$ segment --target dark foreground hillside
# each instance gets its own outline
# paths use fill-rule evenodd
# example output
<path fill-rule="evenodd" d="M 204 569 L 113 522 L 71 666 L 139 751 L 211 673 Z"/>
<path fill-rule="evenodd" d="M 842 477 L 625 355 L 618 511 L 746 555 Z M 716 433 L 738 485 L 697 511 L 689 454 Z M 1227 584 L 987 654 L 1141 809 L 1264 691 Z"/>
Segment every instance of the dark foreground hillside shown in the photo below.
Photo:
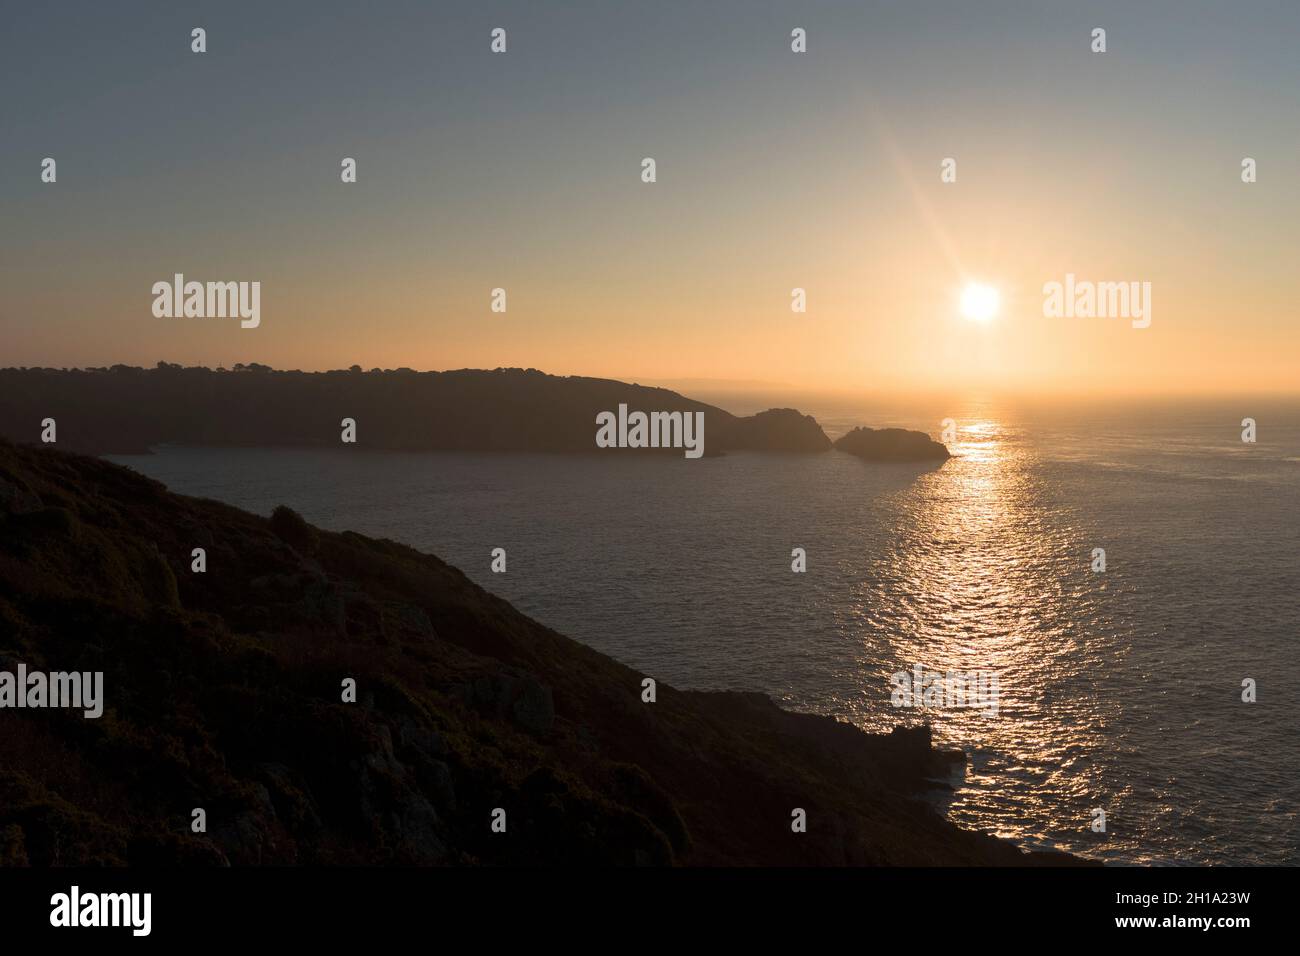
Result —
<path fill-rule="evenodd" d="M 787 713 L 759 695 L 678 692 L 660 683 L 657 703 L 642 703 L 642 675 L 527 618 L 441 561 L 392 542 L 316 531 L 286 511 L 270 521 L 211 501 L 175 496 L 153 481 L 101 460 L 0 442 L 0 670 L 104 671 L 105 710 L 98 720 L 70 710 L 0 709 L 0 862 L 9 865 L 359 863 L 613 864 L 995 864 L 1072 861 L 1060 856 L 1028 856 L 994 839 L 958 830 L 916 800 L 923 777 L 942 762 L 922 732 L 873 737 L 826 718 Z M 207 833 L 190 832 L 191 810 L 206 809 Z M 807 833 L 791 833 L 791 810 L 807 810 Z M 195 547 L 207 550 L 206 574 L 189 570 Z M 358 702 L 341 701 L 343 679 L 357 680 Z M 504 808 L 508 831 L 492 833 L 491 814 Z"/>

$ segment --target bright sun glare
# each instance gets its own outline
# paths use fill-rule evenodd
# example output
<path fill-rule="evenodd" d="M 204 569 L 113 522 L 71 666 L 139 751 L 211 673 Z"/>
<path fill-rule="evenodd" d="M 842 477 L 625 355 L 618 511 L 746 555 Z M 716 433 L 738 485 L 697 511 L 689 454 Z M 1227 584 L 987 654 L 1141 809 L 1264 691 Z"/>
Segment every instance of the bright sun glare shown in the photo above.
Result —
<path fill-rule="evenodd" d="M 975 283 L 966 286 L 962 294 L 960 307 L 962 315 L 970 320 L 983 323 L 989 321 L 997 314 L 1000 303 L 999 291 L 991 286 Z"/>

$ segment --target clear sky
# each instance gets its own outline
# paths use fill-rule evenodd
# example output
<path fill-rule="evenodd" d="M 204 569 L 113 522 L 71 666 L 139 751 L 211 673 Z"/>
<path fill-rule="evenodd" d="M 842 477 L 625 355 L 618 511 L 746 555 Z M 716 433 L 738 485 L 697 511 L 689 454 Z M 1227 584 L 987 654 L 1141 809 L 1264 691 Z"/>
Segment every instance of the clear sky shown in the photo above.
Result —
<path fill-rule="evenodd" d="M 743 379 L 840 388 L 971 386 L 1053 392 L 1295 390 L 1300 382 L 1300 55 L 1300 3 L 1280 2 L 711 2 L 224 2 L 5 3 L 0 31 L 0 365 L 225 364 L 253 361 L 286 368 L 526 366 L 558 373 L 658 379 Z M 179 271 L 191 279 L 261 281 L 261 324 L 153 316 L 151 286 Z M 1151 327 L 1135 330 L 1127 319 L 1044 317 L 1042 285 L 1070 273 L 1082 280 L 1151 282 Z M 971 281 L 997 288 L 1001 308 L 984 324 L 963 317 L 957 301 Z M 342 157 L 358 160 L 358 183 L 340 183 Z M 491 54 L 489 31 L 507 29 L 508 53 Z M 190 30 L 205 27 L 209 52 L 191 53 Z M 489 311 L 492 288 L 507 289 L 507 313 Z M 1241 182 L 1242 157 L 1258 161 L 1258 183 Z M 57 183 L 40 182 L 42 158 L 57 159 Z M 656 158 L 658 182 L 641 182 L 641 158 Z M 807 313 L 791 312 L 791 288 L 807 289 Z M 792 28 L 807 29 L 808 52 L 790 51 Z M 1090 51 L 1092 28 L 1107 29 L 1107 53 Z M 944 157 L 957 160 L 957 182 L 939 181 Z"/>

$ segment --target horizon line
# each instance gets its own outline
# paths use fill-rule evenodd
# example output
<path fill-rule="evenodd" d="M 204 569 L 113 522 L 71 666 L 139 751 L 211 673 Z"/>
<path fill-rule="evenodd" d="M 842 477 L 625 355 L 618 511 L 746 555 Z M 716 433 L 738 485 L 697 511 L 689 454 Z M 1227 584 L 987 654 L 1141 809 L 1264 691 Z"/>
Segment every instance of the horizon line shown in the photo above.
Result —
<path fill-rule="evenodd" d="M 807 394 L 850 397 L 883 395 L 938 396 L 957 393 L 989 399 L 1056 401 L 1083 400 L 1119 401 L 1128 398 L 1165 399 L 1250 397 L 1300 400 L 1300 387 L 1290 391 L 1273 388 L 1240 389 L 1100 389 L 1088 391 L 1073 388 L 1039 392 L 1029 386 L 999 387 L 965 384 L 948 387 L 889 385 L 855 387 L 842 385 L 811 385 L 755 379 L 733 379 L 696 376 L 650 375 L 599 375 L 586 373 L 549 371 L 530 366 L 461 367 L 455 368 L 372 367 L 367 369 L 356 363 L 348 367 L 322 368 L 279 368 L 257 362 L 237 362 L 230 366 L 188 365 L 159 360 L 151 365 L 128 365 L 122 362 L 101 366 L 3 366 L 0 372 L 45 371 L 71 373 L 111 372 L 118 369 L 137 371 L 181 370 L 236 373 L 249 371 L 306 374 L 447 374 L 459 372 L 530 372 L 554 378 L 573 378 L 610 381 L 643 387 L 675 390 L 679 387 L 698 388 L 704 391 L 733 390 L 737 392 Z"/>

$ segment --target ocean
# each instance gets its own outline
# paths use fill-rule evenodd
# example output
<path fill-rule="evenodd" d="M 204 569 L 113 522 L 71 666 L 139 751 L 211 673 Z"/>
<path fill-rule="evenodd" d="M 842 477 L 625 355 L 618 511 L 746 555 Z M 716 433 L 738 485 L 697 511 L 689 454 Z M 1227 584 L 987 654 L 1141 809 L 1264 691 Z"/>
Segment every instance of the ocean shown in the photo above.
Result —
<path fill-rule="evenodd" d="M 743 453 L 701 458 L 627 456 L 614 450 L 571 456 L 164 447 L 152 455 L 113 457 L 181 493 L 215 498 L 264 515 L 283 502 L 322 527 L 388 537 L 436 554 L 540 622 L 680 688 L 762 691 L 789 708 L 837 716 L 874 732 L 927 719 L 940 744 L 966 751 L 967 771 L 934 801 L 953 821 L 1030 846 L 1059 848 L 1116 864 L 1300 864 L 1300 405 L 1256 399 L 1186 403 L 1135 399 L 1103 405 L 1021 406 L 982 398 L 902 406 L 865 397 L 691 393 L 740 414 L 784 404 L 814 415 L 833 438 L 855 424 L 919 428 L 939 438 L 943 418 L 955 420 L 954 458 L 938 466 L 870 464 L 837 451 L 814 455 Z M 997 675 L 997 708 L 896 707 L 896 675 L 916 668 Z M 492 549 L 507 550 L 506 574 L 490 571 Z M 1257 442 L 1240 440 L 1245 417 L 1257 421 Z M 795 548 L 806 552 L 806 572 L 791 572 Z M 1256 702 L 1243 702 L 1243 681 L 1255 682 Z M 1095 548 L 1105 551 L 1105 571 L 1096 571 Z"/>

